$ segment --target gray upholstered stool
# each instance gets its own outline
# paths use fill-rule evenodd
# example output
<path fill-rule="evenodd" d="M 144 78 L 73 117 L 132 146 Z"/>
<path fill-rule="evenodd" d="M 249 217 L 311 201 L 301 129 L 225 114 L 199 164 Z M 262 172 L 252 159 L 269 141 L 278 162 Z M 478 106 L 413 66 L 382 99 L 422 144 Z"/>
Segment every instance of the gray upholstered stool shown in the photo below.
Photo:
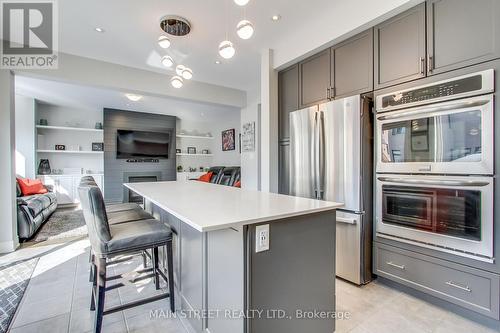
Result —
<path fill-rule="evenodd" d="M 111 225 L 109 224 L 103 197 L 99 187 L 92 185 L 79 186 L 79 193 L 91 245 L 92 251 L 95 257 L 95 263 L 93 283 L 91 297 L 91 310 L 95 310 L 94 332 L 100 332 L 102 325 L 102 319 L 104 315 L 112 313 L 158 300 L 169 296 L 171 311 L 175 311 L 174 296 L 173 265 L 172 232 L 168 226 L 155 219 L 149 219 Z M 118 255 L 135 253 L 152 248 L 153 254 L 153 265 L 152 269 L 155 279 L 155 287 L 159 290 L 160 284 L 159 278 L 162 277 L 168 284 L 170 292 L 136 301 L 104 310 L 105 293 L 107 289 L 114 289 L 122 285 L 118 284 L 107 288 L 105 283 L 109 280 L 114 280 L 118 277 L 107 277 L 106 272 L 107 261 Z M 167 262 L 167 278 L 159 267 L 158 247 L 166 246 Z"/>

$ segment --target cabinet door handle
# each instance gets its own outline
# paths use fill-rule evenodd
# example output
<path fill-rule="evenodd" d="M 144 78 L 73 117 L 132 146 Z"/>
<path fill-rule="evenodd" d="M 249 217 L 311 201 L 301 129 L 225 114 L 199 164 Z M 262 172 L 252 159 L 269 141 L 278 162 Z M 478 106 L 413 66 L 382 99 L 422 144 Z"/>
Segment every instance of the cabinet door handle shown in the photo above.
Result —
<path fill-rule="evenodd" d="M 331 99 L 334 99 L 336 90 L 335 87 L 331 87 Z"/>
<path fill-rule="evenodd" d="M 326 88 L 326 92 L 327 100 L 331 99 L 330 98 L 330 88 L 328 88 L 330 87 Z"/>
<path fill-rule="evenodd" d="M 464 291 L 471 292 L 471 290 L 469 286 L 463 286 L 455 282 L 450 280 L 445 283 L 450 286 Z"/>
<path fill-rule="evenodd" d="M 424 57 L 420 57 L 419 64 L 420 74 L 424 75 L 425 74 L 424 71 L 424 67 L 425 59 Z"/>
<path fill-rule="evenodd" d="M 428 73 L 432 73 L 433 69 L 433 58 L 432 56 L 428 54 L 427 57 L 427 69 Z"/>
<path fill-rule="evenodd" d="M 392 262 L 386 262 L 387 265 L 397 268 L 401 270 L 405 270 L 405 265 L 399 265 Z"/>

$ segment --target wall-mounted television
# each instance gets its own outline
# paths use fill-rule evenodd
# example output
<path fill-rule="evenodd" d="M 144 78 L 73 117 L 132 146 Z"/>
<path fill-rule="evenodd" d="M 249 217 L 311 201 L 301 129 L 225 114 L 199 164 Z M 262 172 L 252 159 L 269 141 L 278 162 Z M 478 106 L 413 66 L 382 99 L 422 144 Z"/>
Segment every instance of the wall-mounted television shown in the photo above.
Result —
<path fill-rule="evenodd" d="M 116 155 L 118 159 L 139 158 L 169 158 L 169 155 L 172 131 L 156 132 L 132 130 L 117 130 L 117 151 Z"/>

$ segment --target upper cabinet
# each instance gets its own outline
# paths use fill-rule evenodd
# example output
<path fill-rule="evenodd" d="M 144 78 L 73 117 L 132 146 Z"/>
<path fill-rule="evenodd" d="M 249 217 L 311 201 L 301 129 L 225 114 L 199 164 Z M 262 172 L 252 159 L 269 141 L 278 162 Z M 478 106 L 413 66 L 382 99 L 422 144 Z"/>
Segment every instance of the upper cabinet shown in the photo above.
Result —
<path fill-rule="evenodd" d="M 295 65 L 280 72 L 278 77 L 279 95 L 279 140 L 289 139 L 289 113 L 299 109 L 299 65 Z"/>
<path fill-rule="evenodd" d="M 331 93 L 331 97 L 340 98 L 368 92 L 373 90 L 373 30 L 372 28 L 337 45 L 332 48 L 332 66 L 333 70 L 332 81 L 334 89 Z"/>
<path fill-rule="evenodd" d="M 305 107 L 323 102 L 329 99 L 331 84 L 331 63 L 330 48 L 305 60 L 299 64 L 300 94 L 300 107 Z"/>
<path fill-rule="evenodd" d="M 377 89 L 420 78 L 425 76 L 426 41 L 425 34 L 426 30 L 425 11 L 425 2 L 415 7 L 378 25 L 374 29 L 374 33 L 375 49 L 374 53 L 375 73 L 375 88 Z"/>
<path fill-rule="evenodd" d="M 496 0 L 483 0 L 479 1 L 461 0 L 429 0 L 427 4 L 427 30 L 428 74 L 432 75 L 490 60 L 500 56 L 500 2 Z"/>

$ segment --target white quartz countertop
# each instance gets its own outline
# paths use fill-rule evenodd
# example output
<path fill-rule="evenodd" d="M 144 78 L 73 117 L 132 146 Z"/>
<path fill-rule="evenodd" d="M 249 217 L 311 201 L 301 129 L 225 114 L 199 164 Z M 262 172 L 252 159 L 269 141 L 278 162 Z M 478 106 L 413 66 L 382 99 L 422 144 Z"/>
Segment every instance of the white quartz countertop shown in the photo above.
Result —
<path fill-rule="evenodd" d="M 342 207 L 341 203 L 316 200 L 258 191 L 245 190 L 237 188 L 196 181 L 170 181 L 166 182 L 136 183 L 123 184 L 131 190 L 142 196 L 164 210 L 201 232 L 223 229 L 249 224 L 275 220 L 290 217 L 331 210 Z"/>

